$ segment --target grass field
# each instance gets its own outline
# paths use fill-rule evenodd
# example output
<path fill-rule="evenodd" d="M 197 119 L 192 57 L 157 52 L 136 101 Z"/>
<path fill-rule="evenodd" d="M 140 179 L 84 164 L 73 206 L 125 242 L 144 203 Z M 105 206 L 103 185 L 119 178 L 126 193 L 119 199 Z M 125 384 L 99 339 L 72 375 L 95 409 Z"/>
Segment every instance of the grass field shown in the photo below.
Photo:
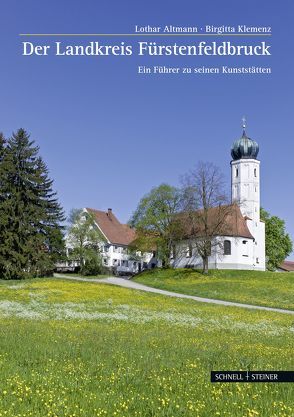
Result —
<path fill-rule="evenodd" d="M 292 401 L 294 392 L 292 384 L 285 383 L 275 384 L 213 384 L 209 383 L 211 370 L 293 370 L 293 315 L 241 309 L 193 302 L 192 300 L 177 299 L 101 284 L 53 279 L 37 279 L 28 281 L 0 282 L 0 417 L 93 417 L 97 416 L 196 417 L 228 416 L 233 417 L 292 417 L 294 413 Z"/>
<path fill-rule="evenodd" d="M 209 271 L 209 275 L 205 276 L 199 272 L 189 269 L 157 269 L 144 272 L 134 278 L 135 281 L 154 287 L 171 291 L 204 297 L 257 305 L 281 308 L 294 310 L 294 273 L 263 272 L 257 271 L 248 271 L 226 270 Z"/>

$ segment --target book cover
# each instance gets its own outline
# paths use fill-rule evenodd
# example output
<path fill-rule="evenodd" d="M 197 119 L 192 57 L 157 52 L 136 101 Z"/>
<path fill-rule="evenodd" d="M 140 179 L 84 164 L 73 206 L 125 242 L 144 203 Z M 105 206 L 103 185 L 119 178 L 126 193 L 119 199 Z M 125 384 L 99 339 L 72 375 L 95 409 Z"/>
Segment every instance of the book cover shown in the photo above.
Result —
<path fill-rule="evenodd" d="M 293 235 L 293 74 L 292 37 L 293 3 L 287 0 L 278 3 L 262 1 L 138 1 L 60 0 L 2 2 L 1 44 L 0 231 L 0 417 L 93 417 L 97 416 L 153 417 L 293 417 L 293 284 L 294 274 Z"/>

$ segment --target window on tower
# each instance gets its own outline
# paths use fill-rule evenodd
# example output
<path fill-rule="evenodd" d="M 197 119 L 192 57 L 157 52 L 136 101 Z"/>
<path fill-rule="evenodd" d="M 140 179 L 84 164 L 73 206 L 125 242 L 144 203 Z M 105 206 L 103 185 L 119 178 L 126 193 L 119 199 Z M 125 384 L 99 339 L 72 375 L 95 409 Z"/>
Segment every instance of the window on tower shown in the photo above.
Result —
<path fill-rule="evenodd" d="M 236 168 L 235 172 L 235 176 L 238 177 L 239 171 L 238 173 L 238 168 Z"/>
<path fill-rule="evenodd" d="M 257 177 L 257 171 L 255 167 L 254 170 L 254 177 Z"/>

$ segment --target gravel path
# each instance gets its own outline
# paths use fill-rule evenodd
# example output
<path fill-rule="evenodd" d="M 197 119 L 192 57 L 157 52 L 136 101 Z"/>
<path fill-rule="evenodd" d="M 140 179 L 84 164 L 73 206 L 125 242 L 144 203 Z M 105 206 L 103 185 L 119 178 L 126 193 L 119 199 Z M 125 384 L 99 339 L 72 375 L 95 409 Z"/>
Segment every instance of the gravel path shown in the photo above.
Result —
<path fill-rule="evenodd" d="M 250 309 L 271 311 L 276 312 L 287 314 L 294 314 L 294 311 L 290 310 L 269 307 L 252 305 L 234 302 L 220 300 L 200 297 L 163 290 L 156 288 L 147 286 L 127 279 L 115 277 L 109 277 L 98 279 L 94 279 L 79 277 L 70 277 L 66 275 L 60 274 L 54 274 L 55 278 L 59 278 L 73 280 L 99 283 L 115 285 L 126 288 L 149 292 L 163 295 L 172 297 L 190 299 L 200 302 L 230 306 Z"/>

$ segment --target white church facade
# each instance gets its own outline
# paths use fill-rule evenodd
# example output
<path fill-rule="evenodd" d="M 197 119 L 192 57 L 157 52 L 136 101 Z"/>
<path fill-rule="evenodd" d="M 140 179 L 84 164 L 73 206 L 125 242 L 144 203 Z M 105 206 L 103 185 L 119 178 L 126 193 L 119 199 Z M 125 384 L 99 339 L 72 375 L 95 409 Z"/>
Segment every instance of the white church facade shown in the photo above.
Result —
<path fill-rule="evenodd" d="M 246 135 L 245 126 L 243 122 L 243 132 L 242 137 L 234 142 L 231 151 L 232 160 L 231 163 L 231 200 L 235 205 L 232 212 L 227 219 L 228 225 L 226 232 L 223 236 L 216 237 L 212 245 L 211 254 L 208 261 L 208 265 L 209 269 L 231 269 L 254 270 L 266 270 L 265 247 L 265 226 L 264 222 L 260 220 L 260 161 L 256 159 L 260 148 L 257 143 Z M 193 238 L 188 241 L 183 241 L 177 244 L 175 250 L 176 256 L 172 261 L 173 267 L 187 267 L 202 268 L 202 260 L 197 253 L 196 249 L 193 244 Z"/>

